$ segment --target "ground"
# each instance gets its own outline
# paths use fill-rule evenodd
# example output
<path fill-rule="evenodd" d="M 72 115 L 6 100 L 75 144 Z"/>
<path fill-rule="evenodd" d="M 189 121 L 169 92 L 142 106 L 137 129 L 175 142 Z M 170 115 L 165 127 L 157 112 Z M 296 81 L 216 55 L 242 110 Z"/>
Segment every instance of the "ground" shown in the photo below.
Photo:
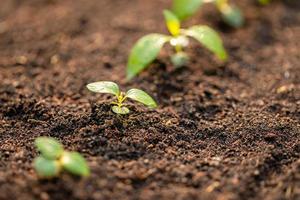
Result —
<path fill-rule="evenodd" d="M 169 7 L 171 0 L 63 0 L 2 0 L 0 11 L 0 200 L 15 199 L 19 200 L 38 199 L 47 200 L 126 199 L 174 199 L 235 200 L 242 199 L 265 200 L 300 199 L 300 11 L 300 2 L 296 0 L 276 1 L 265 7 L 260 7 L 253 1 L 234 1 L 241 7 L 246 17 L 246 24 L 242 29 L 234 30 L 224 25 L 214 7 L 209 5 L 183 25 L 207 24 L 220 32 L 230 56 L 228 63 L 221 62 L 193 40 L 187 51 L 191 58 L 189 66 L 174 70 L 169 59 L 172 50 L 167 46 L 155 62 L 138 77 L 129 82 L 125 81 L 125 70 L 128 54 L 135 41 L 145 34 L 154 32 L 167 33 L 163 20 L 162 10 Z M 32 166 L 32 161 L 38 153 L 32 143 L 37 136 L 50 136 L 59 139 L 67 149 L 81 152 L 87 160 L 92 172 L 90 177 L 81 179 L 65 173 L 52 180 L 39 180 Z M 101 80 L 117 81 L 124 90 L 134 87 L 144 89 L 157 100 L 159 107 L 155 110 L 148 110 L 139 105 L 130 104 L 131 114 L 120 117 L 111 112 L 109 103 L 111 95 L 96 95 L 85 88 L 85 84 Z"/>

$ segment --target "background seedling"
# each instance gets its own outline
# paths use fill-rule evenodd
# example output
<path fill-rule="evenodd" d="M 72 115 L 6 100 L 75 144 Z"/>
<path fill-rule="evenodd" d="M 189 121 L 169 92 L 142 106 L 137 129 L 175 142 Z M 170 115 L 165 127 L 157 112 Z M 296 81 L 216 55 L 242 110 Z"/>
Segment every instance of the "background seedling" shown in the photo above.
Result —
<path fill-rule="evenodd" d="M 51 178 L 59 175 L 59 174 L 63 169 L 75 175 L 82 176 L 87 176 L 91 173 L 84 158 L 77 152 L 69 152 L 64 150 L 62 145 L 56 140 L 52 138 L 48 137 L 40 137 L 35 140 L 35 145 L 41 154 L 41 155 L 34 159 L 34 167 L 39 177 L 46 178 Z"/>
<path fill-rule="evenodd" d="M 168 10 L 163 11 L 167 27 L 171 35 L 157 34 L 158 33 L 149 34 L 139 39 L 131 51 L 128 62 L 127 67 L 127 79 L 131 79 L 139 73 L 151 63 L 158 55 L 161 49 L 165 43 L 169 42 L 174 48 L 176 53 L 171 57 L 171 60 L 176 67 L 179 67 L 185 65 L 189 57 L 184 53 L 184 49 L 189 43 L 188 37 L 191 37 L 195 39 L 212 52 L 220 59 L 224 61 L 227 59 L 227 54 L 223 46 L 223 43 L 218 33 L 209 27 L 204 25 L 199 25 L 191 27 L 187 29 L 181 29 L 181 25 L 180 21 L 175 14 Z"/>
<path fill-rule="evenodd" d="M 90 91 L 98 93 L 106 93 L 115 95 L 116 99 L 117 100 L 111 103 L 115 105 L 112 107 L 112 111 L 116 113 L 117 114 L 127 114 L 131 111 L 124 105 L 125 100 L 128 98 L 134 100 L 143 104 L 150 108 L 154 108 L 158 106 L 157 105 L 155 101 L 145 92 L 141 90 L 137 89 L 131 89 L 126 92 L 127 93 L 120 92 L 119 87 L 116 83 L 107 81 L 99 81 L 101 82 L 96 82 L 88 84 L 87 87 Z"/>
<path fill-rule="evenodd" d="M 228 0 L 173 0 L 173 5 L 172 9 L 173 11 L 180 20 L 184 20 L 188 18 L 193 15 L 199 10 L 203 3 L 214 3 L 221 14 L 222 16 L 223 21 L 224 21 L 229 25 L 235 28 L 237 28 L 241 27 L 244 23 L 244 18 L 243 14 L 240 10 L 239 8 L 232 4 L 230 4 Z M 265 1 L 267 0 L 263 0 L 261 1 Z"/>

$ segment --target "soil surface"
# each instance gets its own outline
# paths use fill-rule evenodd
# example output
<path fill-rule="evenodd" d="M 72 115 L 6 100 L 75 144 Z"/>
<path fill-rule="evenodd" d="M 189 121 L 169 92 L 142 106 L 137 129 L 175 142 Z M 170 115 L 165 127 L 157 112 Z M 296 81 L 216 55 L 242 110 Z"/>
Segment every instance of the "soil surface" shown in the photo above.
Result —
<path fill-rule="evenodd" d="M 170 0 L 15 0 L 1 0 L 0 15 L 0 199 L 32 200 L 37 199 L 47 200 L 128 199 L 163 199 L 186 200 L 194 199 L 217 200 L 245 199 L 266 200 L 300 200 L 300 1 L 274 1 L 270 6 L 260 7 L 253 1 L 234 1 L 245 11 L 246 25 L 238 30 L 233 30 L 222 23 L 218 14 L 213 6 L 208 5 L 192 19 L 183 25 L 207 24 L 219 31 L 231 57 L 227 63 L 222 63 L 194 41 L 187 50 L 192 59 L 187 67 L 173 69 L 169 59 L 172 50 L 167 46 L 155 62 L 138 77 L 130 82 L 125 82 L 125 68 L 129 51 L 136 40 L 145 34 L 154 32 L 167 33 L 161 11 L 170 6 Z M 67 149 L 81 152 L 87 160 L 92 172 L 90 177 L 81 179 L 65 173 L 59 178 L 51 180 L 39 180 L 32 166 L 32 161 L 38 153 L 32 143 L 37 136 L 50 136 L 59 139 Z M 148 110 L 139 105 L 130 105 L 132 113 L 122 117 L 112 114 L 109 103 L 112 96 L 92 94 L 84 87 L 88 83 L 101 80 L 109 80 L 118 82 L 124 90 L 134 87 L 144 89 L 158 101 L 159 109 Z"/>

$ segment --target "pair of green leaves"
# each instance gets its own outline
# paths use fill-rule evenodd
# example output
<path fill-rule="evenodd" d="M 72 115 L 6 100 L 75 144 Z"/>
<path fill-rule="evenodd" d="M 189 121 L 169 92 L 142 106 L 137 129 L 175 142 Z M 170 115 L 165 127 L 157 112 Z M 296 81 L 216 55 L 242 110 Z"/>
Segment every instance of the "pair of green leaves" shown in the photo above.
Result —
<path fill-rule="evenodd" d="M 212 52 L 220 59 L 224 61 L 227 59 L 227 54 L 224 48 L 223 43 L 218 33 L 209 27 L 204 25 L 200 25 L 191 27 L 187 29 L 181 29 L 180 25 L 180 21 L 177 16 L 170 11 L 166 10 L 164 12 L 165 21 L 171 36 L 167 35 L 159 34 L 150 34 L 143 37 L 137 42 L 131 51 L 128 62 L 127 67 L 127 79 L 131 79 L 139 73 L 155 60 L 164 44 L 171 41 L 172 39 L 176 39 L 180 37 L 191 37 L 195 39 Z"/>
<path fill-rule="evenodd" d="M 199 9 L 202 5 L 203 3 L 207 3 L 211 2 L 215 3 L 219 11 L 221 12 L 223 20 L 232 27 L 237 28 L 241 27 L 244 23 L 244 18 L 242 12 L 237 7 L 233 5 L 229 5 L 228 0 L 173 0 L 173 11 L 180 20 L 184 20 L 195 14 Z M 259 0 L 262 1 L 271 1 L 269 0 Z"/>
<path fill-rule="evenodd" d="M 74 152 L 64 151 L 63 147 L 56 139 L 47 137 L 40 137 L 35 140 L 35 144 L 38 150 L 40 151 L 41 155 L 37 157 L 34 161 L 34 166 L 39 176 L 45 178 L 49 178 L 57 176 L 63 169 L 75 175 L 82 176 L 88 176 L 90 173 L 90 171 L 85 160 L 78 152 Z"/>
<path fill-rule="evenodd" d="M 120 90 L 119 87 L 116 83 L 108 81 L 99 81 L 101 82 L 96 82 L 88 84 L 87 87 L 90 91 L 98 93 L 106 93 L 111 94 L 116 96 L 118 102 L 114 102 L 112 103 L 117 105 L 113 106 L 112 109 L 115 113 L 120 114 L 127 114 L 131 111 L 125 106 L 123 104 L 126 99 L 129 98 L 145 105 L 150 108 L 154 108 L 158 106 L 157 105 L 153 98 L 145 92 L 139 89 L 132 89 L 128 90 L 124 95 Z"/>

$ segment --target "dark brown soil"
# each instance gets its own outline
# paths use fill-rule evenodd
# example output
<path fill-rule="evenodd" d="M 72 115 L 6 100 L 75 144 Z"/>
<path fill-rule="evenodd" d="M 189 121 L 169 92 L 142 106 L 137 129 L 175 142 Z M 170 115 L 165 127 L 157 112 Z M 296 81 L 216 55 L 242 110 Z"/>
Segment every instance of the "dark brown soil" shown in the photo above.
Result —
<path fill-rule="evenodd" d="M 181 200 L 194 199 L 217 200 L 246 199 L 267 200 L 300 199 L 300 4 L 298 0 L 282 2 L 276 1 L 267 7 L 259 7 L 252 1 L 235 1 L 245 12 L 247 24 L 241 29 L 233 30 L 223 24 L 213 6 L 207 6 L 185 25 L 208 24 L 221 33 L 230 54 L 230 61 L 225 64 L 220 63 L 208 52 L 195 43 L 187 50 L 191 57 L 190 66 L 176 70 L 171 66 L 168 56 L 171 52 L 168 48 L 162 51 L 158 60 L 146 71 L 128 84 L 125 80 L 125 67 L 129 50 L 138 38 L 150 32 L 167 33 L 161 13 L 162 9 L 169 7 L 171 1 L 160 0 L 1 0 L 0 13 L 0 200 L 13 199 L 23 200 L 110 199 L 166 199 Z M 38 180 L 32 166 L 32 160 L 37 154 L 33 144 L 35 138 L 42 135 L 58 138 L 67 149 L 81 152 L 88 160 L 92 173 L 89 178 L 81 179 L 65 174 L 54 180 Z M 150 111 L 139 106 L 132 106 L 132 114 L 120 118 L 110 111 L 109 96 L 93 94 L 85 89 L 85 84 L 99 80 L 110 80 L 118 82 L 125 89 L 136 87 L 144 89 L 155 97 L 160 106 L 156 111 Z"/>

